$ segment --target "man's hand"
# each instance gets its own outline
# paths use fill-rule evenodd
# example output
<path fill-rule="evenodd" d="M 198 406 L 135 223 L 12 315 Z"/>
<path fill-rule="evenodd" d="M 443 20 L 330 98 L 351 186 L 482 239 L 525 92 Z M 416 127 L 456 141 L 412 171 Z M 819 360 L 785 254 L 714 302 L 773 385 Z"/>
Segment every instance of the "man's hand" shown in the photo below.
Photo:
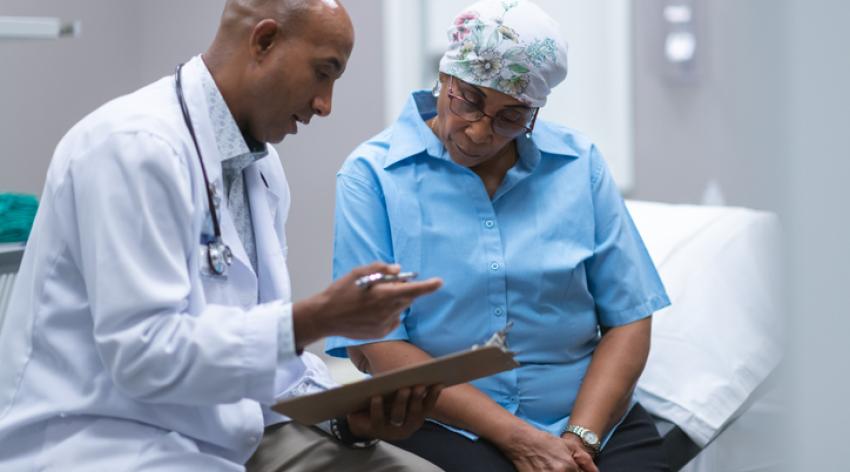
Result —
<path fill-rule="evenodd" d="M 400 324 L 399 316 L 417 297 L 430 293 L 438 289 L 443 284 L 440 279 L 434 278 L 419 282 L 380 283 L 366 289 L 355 286 L 355 281 L 360 277 L 373 273 L 397 274 L 400 270 L 400 266 L 381 263 L 376 263 L 357 268 L 335 282 L 325 290 L 319 294 L 293 305 L 293 319 L 296 345 L 299 349 L 323 337 L 337 335 L 358 339 L 382 338 Z"/>
<path fill-rule="evenodd" d="M 385 408 L 382 396 L 376 396 L 372 398 L 369 410 L 348 415 L 348 422 L 350 430 L 355 436 L 366 439 L 398 440 L 407 438 L 420 428 L 425 420 L 432 411 L 443 388 L 439 385 L 428 387 L 422 385 L 411 388 L 404 388 L 397 391 L 389 408 Z"/>

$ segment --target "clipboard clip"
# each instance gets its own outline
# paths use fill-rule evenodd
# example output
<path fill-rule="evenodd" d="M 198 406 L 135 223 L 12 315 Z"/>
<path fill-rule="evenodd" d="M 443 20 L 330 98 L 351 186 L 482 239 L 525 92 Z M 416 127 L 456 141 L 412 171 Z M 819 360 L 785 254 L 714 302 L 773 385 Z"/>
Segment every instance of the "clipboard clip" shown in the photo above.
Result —
<path fill-rule="evenodd" d="M 497 331 L 482 345 L 474 345 L 473 350 L 478 348 L 489 347 L 497 347 L 502 350 L 506 352 L 508 351 L 507 340 L 507 335 L 513 325 L 513 321 L 509 321 L 506 326 L 502 329 Z"/>

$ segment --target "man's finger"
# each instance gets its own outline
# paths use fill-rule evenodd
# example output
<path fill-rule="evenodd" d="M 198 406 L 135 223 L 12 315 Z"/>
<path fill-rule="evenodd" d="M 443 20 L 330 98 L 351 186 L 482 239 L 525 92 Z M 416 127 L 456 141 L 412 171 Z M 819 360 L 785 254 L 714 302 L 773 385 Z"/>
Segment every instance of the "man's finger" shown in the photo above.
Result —
<path fill-rule="evenodd" d="M 375 273 L 380 273 L 397 274 L 400 270 L 400 266 L 396 264 L 389 264 L 382 262 L 374 262 L 374 263 L 364 266 L 357 267 L 350 272 L 355 277 L 359 277 Z"/>
<path fill-rule="evenodd" d="M 395 427 L 400 427 L 404 424 L 408 406 L 408 402 L 411 392 L 409 388 L 401 388 L 396 394 L 391 408 L 390 417 L 390 424 Z"/>
<path fill-rule="evenodd" d="M 412 391 L 405 423 L 408 424 L 420 424 L 424 419 L 424 403 L 427 393 L 427 387 L 423 385 L 419 385 L 414 387 Z"/>
<path fill-rule="evenodd" d="M 382 293 L 386 293 L 389 298 L 399 298 L 412 300 L 417 297 L 430 293 L 440 288 L 443 282 L 441 278 L 432 278 L 422 281 L 401 283 L 381 284 L 383 286 L 375 288 L 380 288 Z"/>
<path fill-rule="evenodd" d="M 386 331 L 385 335 L 388 334 L 394 330 L 400 325 L 401 321 L 398 315 L 395 316 L 390 319 L 392 320 Z"/>
<path fill-rule="evenodd" d="M 382 430 L 384 423 L 384 419 L 383 398 L 379 395 L 372 397 L 370 404 L 370 420 L 372 428 L 372 431 L 376 433 Z"/>

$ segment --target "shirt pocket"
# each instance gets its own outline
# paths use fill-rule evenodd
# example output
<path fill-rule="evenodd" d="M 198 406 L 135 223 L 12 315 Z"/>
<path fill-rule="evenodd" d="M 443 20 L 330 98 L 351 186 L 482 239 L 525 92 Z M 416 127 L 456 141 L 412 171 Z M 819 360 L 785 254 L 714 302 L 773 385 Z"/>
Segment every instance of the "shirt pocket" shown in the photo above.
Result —
<path fill-rule="evenodd" d="M 210 304 L 231 305 L 240 306 L 244 305 L 242 298 L 235 286 L 230 280 L 234 268 L 233 265 L 229 266 L 226 275 L 220 275 L 216 274 L 210 269 L 207 254 L 208 249 L 206 244 L 200 244 L 198 249 L 199 253 L 198 264 L 198 269 L 200 276 L 200 281 L 204 291 L 206 302 Z"/>

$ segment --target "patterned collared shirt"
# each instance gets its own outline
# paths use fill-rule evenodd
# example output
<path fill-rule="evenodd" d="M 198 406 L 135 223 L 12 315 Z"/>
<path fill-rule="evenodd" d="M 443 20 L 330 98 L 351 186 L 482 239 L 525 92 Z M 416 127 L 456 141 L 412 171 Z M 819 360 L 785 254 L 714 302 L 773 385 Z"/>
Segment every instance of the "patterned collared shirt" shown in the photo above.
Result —
<path fill-rule="evenodd" d="M 256 141 L 242 133 L 208 69 L 204 66 L 201 80 L 209 112 L 217 147 L 222 159 L 222 177 L 225 199 L 241 240 L 255 272 L 257 268 L 257 256 L 249 203 L 242 172 L 247 167 L 268 154 L 267 145 Z"/>

